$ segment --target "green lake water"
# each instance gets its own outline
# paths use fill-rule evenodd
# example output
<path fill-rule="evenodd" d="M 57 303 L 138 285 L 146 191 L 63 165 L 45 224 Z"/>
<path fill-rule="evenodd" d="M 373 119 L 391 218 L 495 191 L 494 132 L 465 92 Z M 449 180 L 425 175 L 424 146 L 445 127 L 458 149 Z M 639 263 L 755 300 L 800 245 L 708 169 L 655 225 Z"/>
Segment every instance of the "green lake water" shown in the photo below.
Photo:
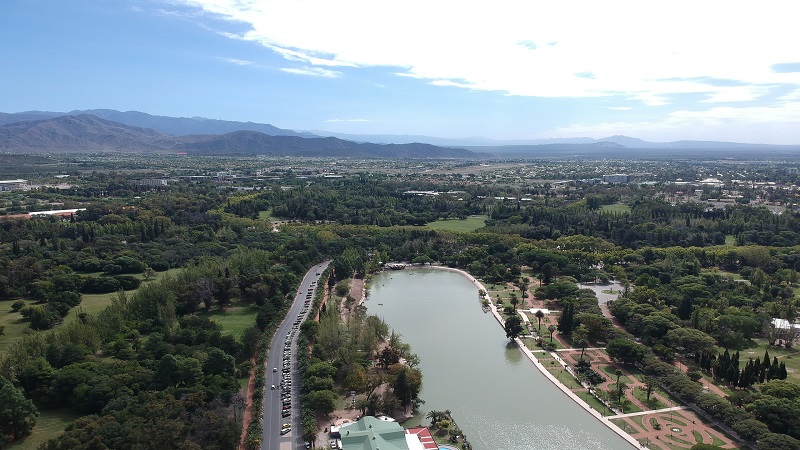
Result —
<path fill-rule="evenodd" d="M 409 422 L 427 422 L 424 416 L 428 411 L 449 409 L 475 450 L 517 449 L 522 450 L 621 450 L 633 447 L 572 401 L 537 370 L 516 346 L 510 344 L 502 328 L 490 313 L 484 313 L 479 302 L 477 288 L 461 274 L 435 269 L 416 269 L 384 272 L 373 277 L 366 305 L 370 314 L 381 316 L 420 357 L 423 376 L 422 406 L 419 416 Z"/>

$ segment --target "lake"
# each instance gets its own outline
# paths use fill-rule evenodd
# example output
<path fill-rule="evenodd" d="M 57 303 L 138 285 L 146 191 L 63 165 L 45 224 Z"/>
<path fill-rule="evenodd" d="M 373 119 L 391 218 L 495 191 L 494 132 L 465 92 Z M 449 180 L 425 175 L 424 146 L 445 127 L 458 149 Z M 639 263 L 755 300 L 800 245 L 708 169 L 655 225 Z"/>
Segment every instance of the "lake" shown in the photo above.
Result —
<path fill-rule="evenodd" d="M 431 410 L 451 410 L 453 418 L 476 450 L 518 449 L 523 450 L 615 450 L 631 448 L 629 444 L 572 401 L 537 370 L 516 346 L 509 343 L 502 328 L 490 313 L 483 313 L 476 288 L 466 277 L 456 273 L 433 268 L 381 272 L 373 278 L 366 304 L 370 313 L 382 317 L 420 357 L 423 376 L 423 389 L 420 396 L 425 402 L 416 418 L 403 425 L 429 422 L 423 417 Z"/>

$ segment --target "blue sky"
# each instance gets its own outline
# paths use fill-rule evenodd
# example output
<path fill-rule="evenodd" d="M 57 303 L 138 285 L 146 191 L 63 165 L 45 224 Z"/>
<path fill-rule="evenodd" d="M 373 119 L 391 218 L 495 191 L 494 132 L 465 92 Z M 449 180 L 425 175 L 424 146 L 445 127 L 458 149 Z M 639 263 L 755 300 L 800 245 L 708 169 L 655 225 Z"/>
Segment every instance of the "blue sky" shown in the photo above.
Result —
<path fill-rule="evenodd" d="M 361 134 L 417 134 L 444 137 L 486 137 L 498 139 L 531 139 L 585 136 L 599 138 L 621 134 L 653 141 L 690 139 L 792 144 L 800 144 L 800 28 L 796 23 L 796 1 L 626 0 L 552 2 L 517 0 L 472 2 L 445 0 L 3 0 L 0 4 L 0 112 L 35 110 L 62 111 L 98 108 L 144 111 L 151 114 L 261 122 L 296 130 L 322 130 Z"/>

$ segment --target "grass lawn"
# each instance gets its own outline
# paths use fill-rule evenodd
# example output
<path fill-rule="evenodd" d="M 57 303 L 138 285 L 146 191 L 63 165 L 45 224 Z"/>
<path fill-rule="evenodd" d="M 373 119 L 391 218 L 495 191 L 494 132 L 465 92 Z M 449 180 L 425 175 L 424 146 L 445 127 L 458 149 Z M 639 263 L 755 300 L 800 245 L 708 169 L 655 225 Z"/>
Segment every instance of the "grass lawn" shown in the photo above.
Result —
<path fill-rule="evenodd" d="M 212 319 L 221 325 L 223 330 L 223 335 L 233 335 L 237 337 L 241 335 L 246 329 L 254 325 L 256 316 L 258 312 L 258 308 L 249 304 L 234 302 L 231 306 L 224 310 L 214 308 L 209 311 L 203 311 L 197 314 L 202 317 L 207 317 Z"/>
<path fill-rule="evenodd" d="M 758 344 L 757 347 L 750 348 L 740 351 L 740 364 L 747 361 L 750 358 L 763 357 L 765 350 L 769 350 L 770 359 L 777 357 L 779 362 L 784 362 L 787 368 L 788 376 L 787 381 L 800 382 L 800 350 L 793 348 L 789 349 L 772 347 L 767 347 L 767 341 L 763 339 L 753 339 Z"/>
<path fill-rule="evenodd" d="M 259 212 L 259 219 L 266 220 L 274 221 L 283 220 L 273 215 L 272 214 L 273 210 L 271 208 L 270 210 L 262 211 Z"/>
<path fill-rule="evenodd" d="M 462 232 L 470 232 L 476 230 L 485 226 L 485 220 L 489 217 L 484 215 L 477 215 L 475 216 L 470 216 L 465 219 L 454 219 L 438 220 L 425 225 L 429 227 L 438 230 Z"/>
<path fill-rule="evenodd" d="M 643 420 L 644 416 L 632 416 L 630 419 L 640 427 L 643 429 L 641 430 L 646 430 L 649 429 L 644 427 Z"/>
<path fill-rule="evenodd" d="M 22 336 L 26 330 L 30 330 L 29 323 L 23 319 L 19 312 L 12 312 L 12 304 L 17 300 L 5 300 L 0 303 L 0 325 L 4 326 L 4 334 L 0 338 L 0 353 L 4 351 L 7 346 L 12 341 Z M 34 303 L 27 300 L 28 304 Z"/>
<path fill-rule="evenodd" d="M 82 309 L 85 312 L 93 315 L 98 313 L 111 303 L 112 299 L 117 297 L 118 293 L 99 294 L 83 294 L 81 302 L 78 308 L 73 308 L 64 320 L 64 324 L 77 320 L 77 312 Z M 155 277 L 149 280 L 142 282 L 142 285 L 155 281 L 166 275 L 174 275 L 183 269 L 175 268 L 162 272 L 157 272 Z M 126 295 L 130 297 L 138 290 L 133 290 L 125 291 Z M 141 277 L 141 273 L 137 276 Z"/>
<path fill-rule="evenodd" d="M 611 213 L 630 213 L 631 209 L 629 205 L 618 203 L 617 204 L 605 205 L 601 206 L 601 211 Z"/>
<path fill-rule="evenodd" d="M 613 415 L 614 413 L 609 410 L 605 405 L 596 398 L 587 392 L 581 392 L 575 394 L 584 401 L 593 409 L 605 416 Z"/>
<path fill-rule="evenodd" d="M 724 245 L 727 246 L 735 246 L 736 240 L 734 236 L 732 235 L 726 235 L 725 238 Z"/>
<path fill-rule="evenodd" d="M 3 336 L 0 336 L 0 352 L 2 352 L 10 343 L 19 338 L 26 332 L 35 332 L 29 328 L 29 322 L 23 320 L 20 314 L 11 312 L 11 304 L 17 300 L 0 301 L 0 324 L 5 325 L 5 332 Z M 78 311 L 83 311 L 90 314 L 96 314 L 111 303 L 111 299 L 117 296 L 117 293 L 109 293 L 107 294 L 86 294 L 82 295 L 81 303 L 78 308 L 73 308 L 64 319 L 64 323 L 69 323 L 78 319 Z M 183 269 L 177 268 L 162 272 L 158 272 L 154 278 L 142 283 L 148 283 L 157 280 L 167 274 L 174 274 Z M 126 291 L 129 296 L 136 292 L 136 290 Z M 28 299 L 22 299 L 29 304 L 35 303 Z M 138 274 L 137 276 L 141 278 L 142 274 Z"/>
<path fill-rule="evenodd" d="M 40 410 L 40 414 L 35 427 L 31 435 L 4 448 L 11 450 L 36 449 L 41 444 L 50 439 L 57 437 L 64 429 L 67 425 L 81 416 L 65 410 Z"/>
<path fill-rule="evenodd" d="M 550 372 L 558 379 L 560 383 L 564 385 L 569 389 L 583 389 L 583 387 L 572 375 L 565 371 L 558 370 L 554 370 Z"/>
<path fill-rule="evenodd" d="M 652 403 L 648 405 L 646 401 L 647 397 L 646 390 L 638 389 L 632 389 L 633 395 L 644 404 L 648 406 L 650 409 L 655 410 L 660 409 L 666 407 L 662 402 L 657 400 L 652 394 L 658 390 L 653 389 L 651 396 L 651 401 Z"/>
<path fill-rule="evenodd" d="M 637 429 L 627 421 L 622 419 L 611 419 L 611 421 L 627 433 L 633 435 L 642 431 Z"/>

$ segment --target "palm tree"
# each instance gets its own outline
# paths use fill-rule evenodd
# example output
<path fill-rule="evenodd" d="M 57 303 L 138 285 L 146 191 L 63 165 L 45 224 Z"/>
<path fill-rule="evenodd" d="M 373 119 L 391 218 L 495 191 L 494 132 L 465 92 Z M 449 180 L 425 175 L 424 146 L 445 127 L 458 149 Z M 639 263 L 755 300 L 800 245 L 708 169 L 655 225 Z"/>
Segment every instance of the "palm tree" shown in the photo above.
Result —
<path fill-rule="evenodd" d="M 624 390 L 624 389 L 628 387 L 623 384 L 625 383 L 620 383 L 620 378 L 622 374 L 621 370 L 617 369 L 615 371 L 616 378 L 617 396 L 617 402 L 621 404 L 621 400 L 622 394 Z"/>
<path fill-rule="evenodd" d="M 550 341 L 552 344 L 553 340 L 553 334 L 556 330 L 558 328 L 554 325 L 552 324 L 548 326 L 548 330 L 550 333 Z"/>
<path fill-rule="evenodd" d="M 545 316 L 542 310 L 540 309 L 538 309 L 535 314 L 534 314 L 537 319 L 538 323 L 538 330 L 540 333 L 541 325 L 541 321 L 544 317 Z"/>
<path fill-rule="evenodd" d="M 429 412 L 428 412 L 425 417 L 430 419 L 431 421 L 431 426 L 433 426 L 443 418 L 445 412 L 433 410 Z"/>
<path fill-rule="evenodd" d="M 257 435 L 253 433 L 248 433 L 246 438 L 245 443 L 246 448 L 250 450 L 254 450 L 259 448 L 261 444 L 261 438 Z"/>

